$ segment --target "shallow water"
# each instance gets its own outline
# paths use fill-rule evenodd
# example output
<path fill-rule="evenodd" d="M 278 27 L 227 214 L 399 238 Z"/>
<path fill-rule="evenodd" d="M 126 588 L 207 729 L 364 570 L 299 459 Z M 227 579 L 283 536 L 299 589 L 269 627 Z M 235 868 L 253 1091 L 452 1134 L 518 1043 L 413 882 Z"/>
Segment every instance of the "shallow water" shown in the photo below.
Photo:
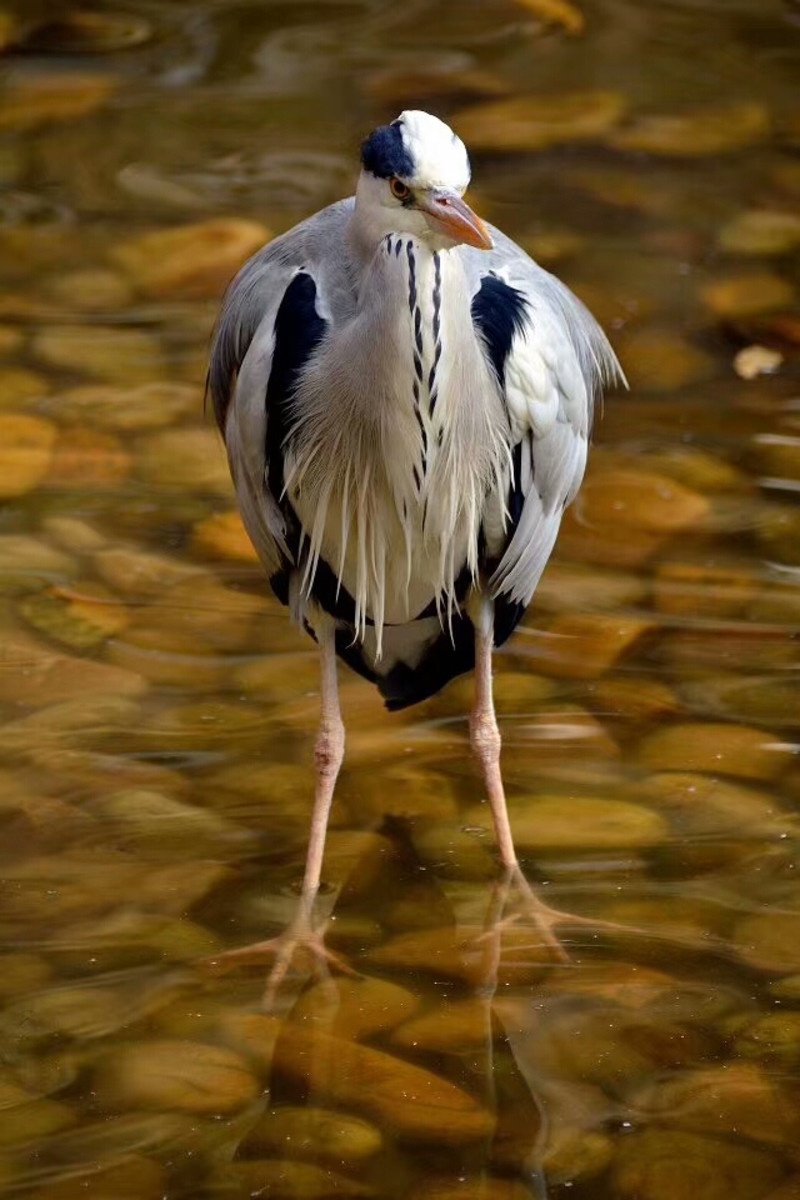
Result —
<path fill-rule="evenodd" d="M 797 631 L 800 620 L 800 447 L 798 257 L 800 250 L 800 12 L 794 2 L 562 4 L 561 0 L 257 3 L 8 4 L 0 4 L 0 434 L 0 996 L 0 1194 L 49 1200 L 238 1197 L 578 1197 L 596 1200 L 795 1200 L 800 1194 L 800 934 Z M 294 906 L 306 844 L 317 684 L 316 653 L 270 596 L 238 523 L 222 450 L 201 405 L 208 337 L 226 278 L 262 240 L 351 189 L 358 139 L 402 107 L 423 105 L 450 119 L 473 148 L 474 204 L 583 295 L 611 335 L 632 387 L 606 401 L 587 479 L 525 625 L 497 658 L 497 699 L 512 820 L 527 874 L 551 903 L 602 923 L 561 928 L 570 961 L 555 964 L 524 921 L 504 926 L 501 947 L 480 933 L 501 904 L 490 822 L 466 744 L 469 679 L 409 713 L 386 715 L 370 687 L 341 669 L 348 744 L 325 864 L 330 946 L 357 972 L 315 984 L 301 971 L 287 983 L 280 1015 L 262 1013 L 263 963 L 221 971 L 215 955 L 279 930 Z"/>

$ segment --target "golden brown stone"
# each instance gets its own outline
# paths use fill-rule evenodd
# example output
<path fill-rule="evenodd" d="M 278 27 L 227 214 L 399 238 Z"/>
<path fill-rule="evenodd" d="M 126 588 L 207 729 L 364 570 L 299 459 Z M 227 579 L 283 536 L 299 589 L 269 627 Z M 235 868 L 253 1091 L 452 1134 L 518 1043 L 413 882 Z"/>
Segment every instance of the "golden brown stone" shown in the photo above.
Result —
<path fill-rule="evenodd" d="M 780 743 L 779 739 L 762 730 L 734 724 L 690 723 L 666 727 L 649 733 L 639 745 L 638 758 L 642 765 L 653 770 L 695 771 L 738 776 L 747 779 L 774 779 L 789 765 L 790 748 Z"/>
<path fill-rule="evenodd" d="M 792 1075 L 800 1065 L 800 1014 L 796 1010 L 762 1014 L 744 1025 L 735 1036 L 734 1049 L 737 1055 L 746 1060 L 758 1060 L 775 1071 Z M 800 1116 L 792 1117 L 786 1105 L 786 1098 L 779 1095 L 774 1085 L 756 1068 L 750 1068 L 763 1091 L 770 1090 L 766 1100 L 760 1096 L 751 1096 L 755 1106 L 751 1109 L 751 1127 L 757 1130 L 749 1135 L 766 1142 L 774 1141 L 778 1144 L 796 1142 L 800 1133 Z"/>
<path fill-rule="evenodd" d="M 663 563 L 656 568 L 653 595 L 655 607 L 661 612 L 677 616 L 689 616 L 721 619 L 743 617 L 758 590 L 758 578 L 751 572 L 741 569 L 686 563 Z"/>
<path fill-rule="evenodd" d="M 558 26 L 571 36 L 581 35 L 585 30 L 585 18 L 579 8 L 568 0 L 516 0 L 516 3 L 528 11 L 545 24 Z"/>
<path fill-rule="evenodd" d="M 202 405 L 200 390 L 193 386 L 174 382 L 158 381 L 131 388 L 92 384 L 72 388 L 55 396 L 49 406 L 57 414 L 60 421 L 86 424 L 122 433 L 159 429 L 198 414 Z"/>
<path fill-rule="evenodd" d="M 114 545 L 102 549 L 94 556 L 93 563 L 98 575 L 111 587 L 123 595 L 138 599 L 155 597 L 184 580 L 201 580 L 204 574 L 199 567 L 183 562 L 175 557 L 153 553 L 133 547 Z"/>
<path fill-rule="evenodd" d="M 445 999 L 420 1015 L 407 1021 L 394 1031 L 391 1041 L 407 1049 L 444 1053 L 466 1054 L 485 1047 L 498 1027 L 488 1003 L 472 997 L 452 999 Z"/>
<path fill-rule="evenodd" d="M 763 141 L 769 132 L 769 113 L 763 105 L 750 102 L 678 114 L 653 114 L 639 117 L 627 127 L 613 134 L 610 139 L 611 144 L 618 149 L 671 157 L 694 157 L 733 152 Z"/>
<path fill-rule="evenodd" d="M 248 1134 L 243 1144 L 244 1153 L 253 1156 L 263 1154 L 278 1158 L 282 1154 L 289 1154 L 292 1159 L 308 1159 L 336 1164 L 355 1162 L 371 1157 L 381 1149 L 383 1141 L 380 1131 L 367 1121 L 335 1110 L 312 1107 L 282 1106 L 268 1110 Z"/>
<path fill-rule="evenodd" d="M 376 1195 L 374 1188 L 330 1169 L 292 1159 L 271 1159 L 233 1162 L 226 1170 L 224 1179 L 225 1195 L 237 1200 L 248 1200 L 255 1196 L 268 1196 L 272 1200 L 357 1200 L 361 1197 L 371 1197 Z M 229 1189 L 232 1182 L 235 1189 L 232 1193 Z"/>
<path fill-rule="evenodd" d="M 70 699 L 77 694 L 88 696 L 95 694 L 136 697 L 143 694 L 147 688 L 145 680 L 139 675 L 117 667 L 83 658 L 71 657 L 45 646 L 24 634 L 10 634 L 0 638 L 0 652 L 5 670 L 0 671 L 0 699 L 34 706 L 47 705 Z"/>
<path fill-rule="evenodd" d="M 26 401 L 46 395 L 50 390 L 50 386 L 43 376 L 26 368 L 18 367 L 5 367 L 0 369 L 0 403 L 4 409 L 24 405 Z M 9 344 L 9 339 L 5 338 L 6 343 Z"/>
<path fill-rule="evenodd" d="M 149 435 L 141 444 L 138 468 L 141 475 L 149 484 L 165 489 L 196 491 L 230 498 L 232 485 L 222 442 L 218 434 L 210 428 L 182 428 L 166 430 Z"/>
<path fill-rule="evenodd" d="M 259 1086 L 244 1058 L 230 1050 L 210 1044 L 163 1040 L 116 1046 L 101 1064 L 97 1072 L 96 1085 L 99 1092 L 120 1107 L 170 1109 L 202 1115 L 219 1116 L 235 1112 L 255 1100 L 259 1093 Z"/>
<path fill-rule="evenodd" d="M 49 366 L 110 382 L 145 383 L 161 376 L 165 369 L 160 345 L 153 335 L 142 330 L 131 328 L 106 328 L 99 326 L 64 325 L 44 328 L 33 336 L 32 351 L 37 359 Z"/>
<path fill-rule="evenodd" d="M 52 122 L 75 120 L 90 113 L 105 104 L 118 85 L 114 78 L 97 74 L 81 74 L 72 71 L 59 73 L 51 69 L 38 75 L 27 75 L 14 78 L 3 88 L 0 106 L 0 130 L 27 130 Z"/>
<path fill-rule="evenodd" d="M 48 488 L 78 488 L 85 490 L 96 488 L 103 490 L 118 484 L 126 478 L 131 468 L 131 456 L 117 436 L 106 432 L 90 429 L 75 428 L 62 430 L 55 446 L 51 467 L 44 482 Z"/>
<path fill-rule="evenodd" d="M 305 1085 L 319 1099 L 351 1109 L 386 1127 L 398 1136 L 445 1145 L 457 1145 L 490 1136 L 493 1126 L 493 1116 L 474 1098 L 448 1081 L 419 1067 L 381 1051 L 337 1037 L 299 1027 L 292 1022 L 285 1025 L 276 1048 L 275 1068 L 277 1072 Z"/>
<path fill-rule="evenodd" d="M 800 215 L 794 212 L 762 209 L 744 210 L 722 227 L 718 239 L 720 247 L 724 250 L 738 254 L 777 255 L 788 253 L 800 245 Z"/>
<path fill-rule="evenodd" d="M 628 381 L 633 389 L 660 390 L 674 390 L 710 378 L 714 373 L 716 365 L 714 359 L 676 331 L 666 328 L 647 327 L 627 330 L 618 340 L 616 348 L 623 364 Z"/>
<path fill-rule="evenodd" d="M 705 286 L 701 291 L 701 298 L 711 311 L 720 319 L 728 319 L 752 316 L 791 305 L 795 298 L 795 291 L 791 284 L 779 276 L 767 271 L 761 272 L 753 271 L 739 274 L 731 274 Z"/>
<path fill-rule="evenodd" d="M 115 272 L 100 268 L 88 268 L 66 272 L 47 281 L 46 290 L 55 302 L 62 304 L 68 312 L 77 310 L 82 312 L 107 311 L 114 312 L 129 305 L 133 297 L 131 288 L 125 279 Z"/>
<path fill-rule="evenodd" d="M 245 530 L 237 509 L 224 512 L 215 514 L 198 523 L 192 531 L 192 545 L 194 550 L 204 557 L 237 562 L 259 562 L 258 556 Z"/>
<path fill-rule="evenodd" d="M 23 495 L 35 488 L 44 480 L 51 466 L 57 431 L 52 423 L 40 417 L 8 412 L 0 412 L 0 498 L 9 498 Z"/>
<path fill-rule="evenodd" d="M 637 673 L 636 677 L 620 676 L 602 679 L 592 684 L 590 696 L 592 708 L 602 717 L 644 723 L 656 722 L 667 716 L 673 716 L 681 710 L 681 703 L 672 688 L 658 680 L 642 676 Z"/>
<path fill-rule="evenodd" d="M 606 91 L 588 91 L 514 97 L 464 109 L 457 114 L 455 120 L 460 135 L 471 150 L 480 151 L 521 153 L 564 143 L 596 140 L 616 126 L 624 114 L 626 103 L 622 93 Z"/>
<path fill-rule="evenodd" d="M 510 803 L 510 815 L 516 847 L 523 852 L 539 856 L 566 850 L 588 852 L 641 849 L 662 843 L 669 838 L 669 827 L 662 817 L 645 807 L 613 799 L 597 798 L 580 795 L 554 795 L 515 799 Z M 485 808 L 470 810 L 466 819 L 486 820 L 486 812 Z"/>
<path fill-rule="evenodd" d="M 531 1193 L 528 1188 L 518 1181 L 504 1178 L 494 1178 L 481 1172 L 480 1176 L 474 1178 L 463 1176 L 452 1178 L 439 1176 L 421 1180 L 414 1189 L 415 1200 L 464 1200 L 464 1196 L 471 1195 L 482 1200 L 530 1200 Z"/>
<path fill-rule="evenodd" d="M 460 981 L 471 987 L 485 985 L 491 973 L 490 959 L 493 949 L 483 927 L 476 925 L 457 928 L 450 926 L 419 930 L 399 935 L 368 953 L 368 961 L 381 968 L 397 969 L 407 972 L 425 972 L 436 977 Z M 524 985 L 538 981 L 551 960 L 549 951 L 528 929 L 513 925 L 503 930 L 498 974 L 503 985 L 519 984 Z"/>
<path fill-rule="evenodd" d="M 800 914 L 776 911 L 759 913 L 746 917 L 737 923 L 730 935 L 731 942 L 741 959 L 750 966 L 769 973 L 789 973 L 800 972 Z"/>
<path fill-rule="evenodd" d="M 684 1132 L 649 1129 L 618 1140 L 613 1171 L 613 1183 L 620 1200 L 676 1200 L 677 1196 L 700 1197 L 704 1200 L 759 1200 L 782 1178 L 782 1170 L 777 1161 L 762 1151 L 724 1139 Z"/>
<path fill-rule="evenodd" d="M 537 671 L 560 678 L 581 679 L 595 679 L 606 673 L 634 646 L 655 627 L 653 622 L 647 619 L 619 614 L 591 613 L 570 613 L 550 621 L 542 634 L 526 646 L 526 658 Z"/>
<path fill-rule="evenodd" d="M 114 247 L 110 254 L 111 260 L 125 272 L 137 288 L 146 294 L 156 296 L 181 295 L 195 297 L 218 297 L 243 262 L 271 238 L 270 230 L 258 223 L 238 218 L 220 217 L 199 223 L 149 232 Z"/>
<path fill-rule="evenodd" d="M 162 1200 L 167 1186 L 163 1167 L 154 1161 L 139 1154 L 123 1154 L 114 1156 L 107 1160 L 64 1167 L 64 1178 L 57 1178 L 53 1171 L 42 1189 L 30 1194 L 32 1200 L 86 1200 L 87 1196 L 94 1200 Z"/>

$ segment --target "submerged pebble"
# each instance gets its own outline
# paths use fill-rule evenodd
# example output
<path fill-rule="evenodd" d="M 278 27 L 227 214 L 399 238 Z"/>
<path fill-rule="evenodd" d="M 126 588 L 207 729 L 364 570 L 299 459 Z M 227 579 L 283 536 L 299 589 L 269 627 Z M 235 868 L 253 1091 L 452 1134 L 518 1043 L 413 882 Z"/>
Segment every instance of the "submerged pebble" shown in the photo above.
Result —
<path fill-rule="evenodd" d="M 209 1044 L 166 1040 L 125 1044 L 112 1048 L 96 1072 L 95 1086 L 99 1095 L 119 1108 L 149 1108 L 173 1110 L 201 1115 L 220 1116 L 234 1112 L 255 1100 L 261 1090 L 246 1060 L 231 1050 Z"/>

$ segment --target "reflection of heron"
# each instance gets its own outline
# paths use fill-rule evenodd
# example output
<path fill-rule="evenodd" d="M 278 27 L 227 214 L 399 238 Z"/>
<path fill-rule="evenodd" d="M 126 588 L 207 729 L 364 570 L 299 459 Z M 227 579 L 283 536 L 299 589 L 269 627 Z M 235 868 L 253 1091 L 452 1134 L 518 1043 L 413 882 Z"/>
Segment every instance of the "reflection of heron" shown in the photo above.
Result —
<path fill-rule="evenodd" d="M 300 913 L 274 948 L 279 954 L 272 980 L 282 976 L 298 943 L 324 954 L 310 917 L 319 882 L 328 814 L 345 743 L 336 679 L 336 655 L 377 685 L 391 710 L 428 698 L 456 675 L 475 667 L 476 687 L 470 726 L 472 744 L 482 765 L 502 862 L 549 941 L 560 916 L 537 900 L 521 875 L 513 845 L 499 764 L 501 742 L 492 701 L 491 650 L 509 637 L 530 601 L 555 542 L 563 510 L 576 494 L 584 472 L 593 403 L 602 384 L 620 379 L 620 368 L 604 334 L 576 298 L 500 232 L 487 227 L 461 198 L 471 175 L 465 146 L 445 124 L 426 113 L 410 111 L 366 138 L 356 196 L 327 208 L 276 240 L 245 264 L 226 296 L 213 345 L 209 384 L 246 527 L 268 571 L 273 590 L 320 644 L 322 718 L 316 744 L 317 783 Z"/>

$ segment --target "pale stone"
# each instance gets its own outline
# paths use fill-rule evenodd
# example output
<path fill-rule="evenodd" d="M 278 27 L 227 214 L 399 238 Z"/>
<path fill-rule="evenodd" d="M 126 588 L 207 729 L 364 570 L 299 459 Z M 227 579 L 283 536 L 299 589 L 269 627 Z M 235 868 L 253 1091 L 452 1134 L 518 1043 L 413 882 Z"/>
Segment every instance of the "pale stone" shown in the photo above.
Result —
<path fill-rule="evenodd" d="M 369 975 L 355 977 L 338 976 L 333 985 L 329 982 L 318 983 L 303 993 L 294 1004 L 292 1011 L 292 1021 L 352 1041 L 363 1040 L 393 1029 L 416 1013 L 420 1003 L 419 997 L 400 985 Z"/>
<path fill-rule="evenodd" d="M 784 357 L 782 353 L 774 349 L 757 344 L 753 344 L 742 349 L 735 356 L 733 362 L 734 370 L 740 378 L 750 381 L 766 374 L 772 374 L 778 371 L 784 362 Z"/>
<path fill-rule="evenodd" d="M 28 597 L 20 603 L 19 610 L 31 626 L 55 641 L 73 650 L 90 650 L 99 646 L 108 638 L 122 631 L 130 619 L 129 609 L 101 587 L 90 583 L 77 585 L 72 588 L 54 587 Z"/>
<path fill-rule="evenodd" d="M 770 794 L 759 792 L 723 778 L 691 772 L 671 771 L 651 776 L 636 791 L 643 790 L 649 801 L 676 823 L 682 835 L 692 838 L 725 837 L 743 838 L 750 846 L 750 839 L 757 836 L 778 837 L 788 828 L 788 816 Z"/>
<path fill-rule="evenodd" d="M 146 294 L 160 297 L 177 294 L 195 297 L 218 297 L 241 265 L 270 238 L 270 231 L 261 224 L 239 218 L 220 217 L 199 223 L 149 232 L 113 247 L 109 256 L 128 276 L 137 288 Z"/>
<path fill-rule="evenodd" d="M 618 125 L 624 115 L 626 103 L 623 93 L 607 91 L 587 91 L 525 96 L 495 101 L 459 111 L 454 120 L 463 140 L 473 151 L 508 152 L 515 153 L 536 150 L 563 143 L 597 140 Z"/>
<path fill-rule="evenodd" d="M 30 1194 L 31 1200 L 85 1200 L 89 1197 L 93 1200 L 163 1200 L 167 1187 L 164 1168 L 152 1159 L 133 1153 L 113 1156 L 109 1159 L 86 1163 L 64 1165 L 64 1178 L 56 1178 L 51 1174 L 44 1188 Z"/>
<path fill-rule="evenodd" d="M 677 1196 L 700 1197 L 704 1200 L 759 1200 L 780 1182 L 783 1172 L 777 1161 L 762 1151 L 724 1139 L 684 1132 L 650 1129 L 618 1139 L 612 1174 L 614 1188 L 619 1200 L 676 1200 Z"/>
<path fill-rule="evenodd" d="M 706 617 L 718 619 L 744 617 L 758 590 L 759 581 L 751 570 L 687 563 L 663 563 L 656 568 L 653 591 L 654 604 L 658 611 L 676 616 Z"/>
<path fill-rule="evenodd" d="M 209 428 L 182 428 L 150 434 L 141 444 L 138 465 L 139 474 L 150 484 L 165 489 L 192 490 L 230 498 L 233 490 L 222 441 L 218 434 Z"/>
<path fill-rule="evenodd" d="M 0 699 L 35 706 L 42 706 L 70 700 L 78 694 L 88 698 L 94 694 L 125 696 L 133 698 L 143 695 L 147 688 L 145 679 L 136 673 L 89 659 L 69 656 L 42 645 L 26 635 L 10 633 L 5 636 L 0 635 L 0 654 L 4 669 L 0 673 Z"/>
<path fill-rule="evenodd" d="M 781 743 L 779 739 L 763 730 L 733 724 L 685 723 L 656 730 L 646 736 L 639 745 L 637 757 L 642 765 L 652 770 L 673 770 L 718 773 L 756 780 L 775 778 L 790 765 L 791 747 Z"/>
<path fill-rule="evenodd" d="M 290 1022 L 285 1025 L 276 1048 L 275 1071 L 306 1087 L 321 1100 L 350 1109 L 386 1127 L 399 1137 L 445 1145 L 468 1144 L 491 1135 L 494 1123 L 493 1117 L 475 1098 L 448 1081 L 422 1068 L 379 1050 L 320 1032 L 303 1029 Z"/>
<path fill-rule="evenodd" d="M 48 538 L 60 548 L 71 554 L 82 555 L 92 554 L 101 549 L 106 543 L 106 537 L 85 521 L 69 516 L 50 516 L 43 521 L 42 527 Z"/>
<path fill-rule="evenodd" d="M 110 545 L 98 552 L 93 559 L 93 564 L 99 576 L 111 587 L 123 595 L 139 599 L 149 599 L 160 595 L 169 588 L 185 580 L 200 581 L 203 577 L 202 570 L 175 557 L 150 552 L 132 547 Z"/>
<path fill-rule="evenodd" d="M 662 114 L 644 115 L 636 119 L 627 127 L 615 133 L 610 140 L 614 148 L 669 157 L 699 157 L 737 151 L 764 141 L 768 134 L 770 122 L 768 110 L 758 102 L 748 102 L 678 114 Z"/>
<path fill-rule="evenodd" d="M 293 1159 L 309 1159 L 336 1164 L 358 1162 L 375 1154 L 382 1148 L 383 1138 L 380 1131 L 367 1121 L 335 1110 L 312 1107 L 282 1106 L 270 1109 L 250 1131 L 243 1144 L 243 1151 L 249 1155 L 266 1154 L 272 1156 L 288 1155 Z"/>
<path fill-rule="evenodd" d="M 8 412 L 0 412 L 0 499 L 16 497 L 31 491 L 41 483 L 50 469 L 57 432 L 55 425 L 40 417 Z"/>
<path fill-rule="evenodd" d="M 554 611 L 560 614 L 572 611 L 580 612 L 609 610 L 615 611 L 643 604 L 647 594 L 646 584 L 640 576 L 631 572 L 613 571 L 586 567 L 580 564 L 568 562 L 551 562 L 537 587 L 533 601 L 535 611 Z"/>
<path fill-rule="evenodd" d="M 111 833 L 115 845 L 124 849 L 129 849 L 146 858 L 209 857 L 224 857 L 236 847 L 244 849 L 247 844 L 247 833 L 210 810 L 188 804 L 157 792 L 140 790 L 115 792 L 95 798 L 89 803 L 88 810 L 101 819 Z"/>
<path fill-rule="evenodd" d="M 647 678 L 637 673 L 635 677 L 619 676 L 601 679 L 591 685 L 591 706 L 605 718 L 618 719 L 641 723 L 651 723 L 676 714 L 681 710 L 680 700 L 672 688 L 658 680 Z"/>
<path fill-rule="evenodd" d="M 151 334 L 139 329 L 76 325 L 46 327 L 34 335 L 32 342 L 32 352 L 37 359 L 49 366 L 110 382 L 144 383 L 164 375 L 165 369 L 162 351 L 158 340 Z"/>
<path fill-rule="evenodd" d="M 18 534 L 0 534 L 0 594 L 14 594 L 40 590 L 42 582 L 55 578 L 72 576 L 77 569 L 74 560 L 68 555 L 56 549 L 40 538 Z"/>
<path fill-rule="evenodd" d="M 99 1094 L 118 1106 L 169 1109 L 201 1115 L 220 1116 L 236 1112 L 256 1099 L 260 1089 L 245 1059 L 231 1050 L 209 1044 L 162 1040 L 121 1045 L 112 1049 L 98 1069 L 95 1085 Z"/>
<path fill-rule="evenodd" d="M 416 854 L 425 869 L 432 871 L 437 878 L 464 880 L 491 880 L 497 876 L 497 862 L 490 843 L 488 846 L 482 835 L 469 828 L 470 818 L 467 813 L 467 824 L 449 822 L 432 824 L 423 820 L 416 822 L 411 831 L 411 840 Z"/>

